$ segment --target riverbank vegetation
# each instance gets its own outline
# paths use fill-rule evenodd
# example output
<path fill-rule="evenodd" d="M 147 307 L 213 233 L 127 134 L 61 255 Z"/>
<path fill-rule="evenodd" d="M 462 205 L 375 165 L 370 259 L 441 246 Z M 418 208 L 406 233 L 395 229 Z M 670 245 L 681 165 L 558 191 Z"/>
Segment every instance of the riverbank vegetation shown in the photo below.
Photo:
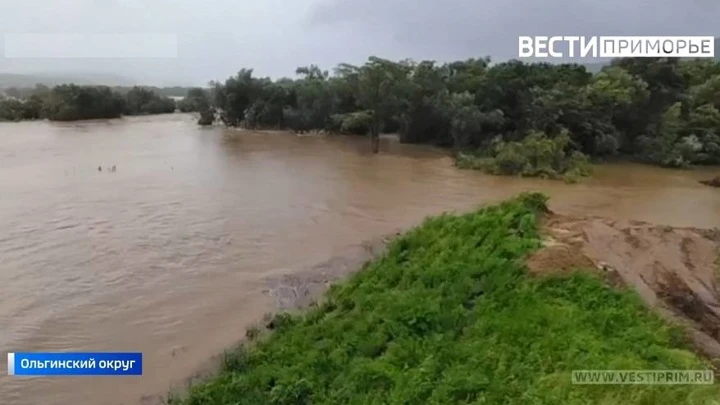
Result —
<path fill-rule="evenodd" d="M 71 84 L 52 87 L 38 86 L 26 97 L 21 99 L 13 98 L 0 99 L 0 121 L 12 121 L 38 119 L 47 119 L 55 121 L 70 121 L 88 119 L 99 119 L 116 118 L 126 115 L 141 115 L 171 113 L 175 111 L 176 105 L 174 100 L 159 95 L 150 89 L 139 87 L 135 87 L 123 93 L 114 90 L 106 86 L 81 86 Z"/>
<path fill-rule="evenodd" d="M 535 222 L 545 209 L 545 196 L 528 194 L 464 215 L 442 215 L 428 220 L 391 242 L 385 255 L 370 263 L 344 283 L 332 287 L 322 302 L 301 315 L 278 314 L 270 323 L 271 334 L 227 353 L 220 373 L 193 387 L 182 397 L 171 398 L 169 403 L 186 405 L 299 404 L 517 404 L 706 404 L 718 398 L 720 388 L 716 385 L 634 385 L 572 385 L 572 370 L 602 369 L 708 369 L 708 364 L 686 349 L 683 334 L 648 311 L 634 293 L 613 290 L 604 281 L 587 273 L 528 276 L 522 258 L 541 245 Z"/>
<path fill-rule="evenodd" d="M 44 81 L 40 78 L 35 78 L 36 84 L 24 87 L 12 86 L 3 86 L 2 80 L 0 80 L 0 97 L 5 96 L 6 98 L 27 99 L 37 92 L 38 87 L 46 87 L 73 83 L 79 85 L 100 85 L 91 83 L 74 81 L 70 78 L 66 81 L 57 82 L 56 80 Z M 162 97 L 173 98 L 180 98 L 185 97 L 188 92 L 193 88 L 189 87 L 182 87 L 178 86 L 170 87 L 142 86 L 110 86 L 111 90 L 120 94 L 123 96 L 136 87 L 142 87 L 155 93 Z M 1 79 L 3 74 L 0 74 Z"/>
<path fill-rule="evenodd" d="M 314 65 L 297 69 L 298 78 L 274 80 L 253 77 L 253 70 L 244 69 L 223 83 L 213 82 L 213 103 L 224 125 L 254 128 L 289 128 L 300 132 L 312 130 L 371 135 L 373 149 L 377 150 L 379 132 L 398 132 L 402 142 L 436 144 L 465 152 L 461 155 L 501 153 L 491 146 L 504 141 L 504 152 L 521 150 L 530 144 L 521 141 L 541 132 L 550 140 L 567 133 L 570 140 L 564 147 L 564 154 L 578 159 L 582 155 L 603 160 L 618 155 L 658 165 L 674 167 L 720 163 L 720 62 L 711 60 L 686 60 L 659 58 L 619 59 L 593 75 L 580 65 L 529 64 L 518 61 L 490 64 L 489 59 L 472 59 L 442 64 L 430 61 L 416 62 L 408 60 L 397 62 L 372 57 L 362 66 L 341 64 L 331 74 Z M 502 168 L 490 164 L 491 171 L 507 174 L 548 174 L 545 168 L 529 169 L 524 163 Z M 504 160 L 503 156 L 493 155 L 495 159 Z"/>
<path fill-rule="evenodd" d="M 488 147 L 486 155 L 470 154 L 460 152 L 456 159 L 457 166 L 461 168 L 481 169 L 493 174 L 504 175 L 518 174 L 522 176 L 564 180 L 573 183 L 591 174 L 591 168 L 587 156 L 577 151 L 570 151 L 568 147 L 571 141 L 567 130 L 563 130 L 561 133 L 552 138 L 541 132 L 533 131 L 520 141 L 505 142 L 499 139 Z"/>
<path fill-rule="evenodd" d="M 184 98 L 177 103 L 178 109 L 182 112 L 195 112 L 199 114 L 198 124 L 204 126 L 212 125 L 215 120 L 215 111 L 210 102 L 210 96 L 207 90 L 200 88 L 190 88 Z"/>

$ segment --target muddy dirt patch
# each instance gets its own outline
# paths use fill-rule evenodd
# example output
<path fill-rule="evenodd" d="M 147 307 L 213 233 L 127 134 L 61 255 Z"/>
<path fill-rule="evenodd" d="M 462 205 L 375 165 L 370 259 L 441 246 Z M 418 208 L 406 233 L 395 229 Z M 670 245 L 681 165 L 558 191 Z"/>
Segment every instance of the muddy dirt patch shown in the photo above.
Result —
<path fill-rule="evenodd" d="M 550 240 L 551 245 L 532 254 L 528 259 L 526 263 L 530 272 L 534 274 L 553 273 L 568 273 L 580 269 L 585 269 L 590 270 L 596 268 L 595 263 L 580 250 L 573 246 L 558 244 L 553 244 Z"/>
<path fill-rule="evenodd" d="M 693 341 L 703 353 L 711 358 L 715 364 L 720 364 L 720 291 L 718 287 L 718 268 L 717 264 L 720 241 L 717 230 L 660 226 L 638 221 L 618 221 L 594 217 L 579 218 L 550 213 L 542 222 L 547 246 L 528 258 L 528 266 L 531 272 L 568 271 L 573 267 L 603 270 L 623 284 L 636 290 L 647 304 L 659 311 L 662 315 L 686 326 Z"/>

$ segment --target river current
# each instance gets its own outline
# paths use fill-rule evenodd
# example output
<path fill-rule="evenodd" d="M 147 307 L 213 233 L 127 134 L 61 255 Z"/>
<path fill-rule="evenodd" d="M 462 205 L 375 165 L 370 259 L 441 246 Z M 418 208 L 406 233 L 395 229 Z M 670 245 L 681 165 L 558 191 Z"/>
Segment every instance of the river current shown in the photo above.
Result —
<path fill-rule="evenodd" d="M 205 366 L 210 358 L 243 337 L 246 329 L 275 307 L 266 293 L 266 278 L 301 271 L 375 237 L 420 223 L 424 217 L 446 211 L 461 211 L 503 199 L 523 191 L 542 191 L 551 196 L 551 209 L 564 213 L 641 220 L 676 226 L 720 227 L 720 193 L 696 181 L 718 175 L 717 170 L 680 171 L 633 164 L 597 165 L 594 177 L 580 184 L 494 176 L 456 169 L 447 151 L 426 146 L 400 144 L 391 137 L 382 139 L 380 154 L 372 155 L 367 138 L 338 136 L 299 136 L 287 133 L 238 131 L 197 127 L 191 115 L 171 115 L 63 124 L 42 122 L 0 124 L 0 351 L 143 351 L 145 375 L 137 377 L 14 378 L 0 371 L 0 403 L 7 405 L 41 404 L 80 405 L 149 403 Z M 0 369 L 6 370 L 5 354 L 0 357 Z"/>

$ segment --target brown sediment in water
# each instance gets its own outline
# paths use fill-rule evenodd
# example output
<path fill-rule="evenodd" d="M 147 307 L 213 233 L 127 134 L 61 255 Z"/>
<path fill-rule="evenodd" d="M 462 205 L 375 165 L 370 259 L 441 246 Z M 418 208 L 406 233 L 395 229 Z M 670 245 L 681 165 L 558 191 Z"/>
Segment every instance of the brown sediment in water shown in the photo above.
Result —
<path fill-rule="evenodd" d="M 1 405 L 52 404 L 60 405 L 137 404 L 142 395 L 164 395 L 168 387 L 181 383 L 216 354 L 236 343 L 248 327 L 261 322 L 263 315 L 293 301 L 283 297 L 304 294 L 304 287 L 282 288 L 271 294 L 266 278 L 291 280 L 317 263 L 350 251 L 356 259 L 365 251 L 356 242 L 418 224 L 424 217 L 447 211 L 467 211 L 479 204 L 493 204 L 524 191 L 541 191 L 551 197 L 551 207 L 563 213 L 643 220 L 677 226 L 720 227 L 717 189 L 696 183 L 717 176 L 717 169 L 675 170 L 625 163 L 595 166 L 593 177 L 576 185 L 526 178 L 500 177 L 456 169 L 446 151 L 382 138 L 381 154 L 371 155 L 366 138 L 349 136 L 298 136 L 281 132 L 228 131 L 220 127 L 200 129 L 192 115 L 179 114 L 69 123 L 27 122 L 0 125 L 0 189 L 4 198 L 0 198 L 0 298 L 0 350 L 5 351 L 142 351 L 145 368 L 143 378 L 94 380 L 54 378 L 23 379 L 0 375 Z M 101 175 L 96 168 L 102 162 L 119 167 L 116 175 Z M 342 258 L 329 261 L 343 267 L 351 263 Z M 331 280 L 336 271 L 325 266 Z M 314 286 L 325 280 L 317 275 Z M 232 132 L 232 142 L 224 135 Z"/>
<path fill-rule="evenodd" d="M 718 286 L 718 253 L 720 249 L 720 230 L 659 226 L 639 221 L 623 221 L 594 217 L 573 217 L 551 213 L 541 221 L 545 239 L 545 247 L 531 255 L 526 263 L 533 274 L 581 269 L 605 273 L 612 285 L 632 287 L 647 304 L 671 322 L 685 327 L 691 340 L 700 352 L 711 360 L 716 366 L 720 366 L 720 290 Z"/>
<path fill-rule="evenodd" d="M 264 292 L 274 298 L 278 311 L 290 311 L 304 308 L 320 299 L 325 291 L 334 283 L 343 279 L 362 268 L 365 263 L 381 255 L 390 241 L 401 233 L 398 231 L 391 234 L 385 235 L 349 248 L 330 259 L 304 270 L 268 279 L 268 288 Z"/>

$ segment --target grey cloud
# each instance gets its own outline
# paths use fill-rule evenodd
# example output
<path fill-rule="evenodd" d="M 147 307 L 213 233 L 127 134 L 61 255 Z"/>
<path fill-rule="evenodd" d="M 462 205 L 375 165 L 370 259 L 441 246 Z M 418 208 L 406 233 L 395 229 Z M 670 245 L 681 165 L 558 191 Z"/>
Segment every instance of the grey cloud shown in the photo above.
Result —
<path fill-rule="evenodd" d="M 354 30 L 358 34 L 393 42 L 398 50 L 405 50 L 410 57 L 448 59 L 490 55 L 497 59 L 511 58 L 517 53 L 517 37 L 521 35 L 719 35 L 720 31 L 717 21 L 720 16 L 720 3 L 710 0 L 683 1 L 677 0 L 652 1 L 634 0 L 577 0 L 573 1 L 557 0 L 538 1 L 534 0 L 446 0 L 442 1 L 424 0 L 409 1 L 405 0 L 329 0 L 319 6 L 311 17 L 312 25 Z"/>
<path fill-rule="evenodd" d="M 31 60 L 0 58 L 0 72 L 61 71 L 84 70 L 105 71 L 132 77 L 147 84 L 201 84 L 213 79 L 223 79 L 243 67 L 253 67 L 258 74 L 275 77 L 293 75 L 295 67 L 314 63 L 328 69 L 341 62 L 361 63 L 370 55 L 399 59 L 403 58 L 447 60 L 490 55 L 495 60 L 508 59 L 517 53 L 517 35 L 599 35 L 603 34 L 668 35 L 719 35 L 720 3 L 715 0 L 665 0 L 661 2 L 640 0 L 544 0 L 204 0 L 0 0 L 0 33 L 170 33 L 178 36 L 178 57 L 173 59 L 137 59 Z"/>

